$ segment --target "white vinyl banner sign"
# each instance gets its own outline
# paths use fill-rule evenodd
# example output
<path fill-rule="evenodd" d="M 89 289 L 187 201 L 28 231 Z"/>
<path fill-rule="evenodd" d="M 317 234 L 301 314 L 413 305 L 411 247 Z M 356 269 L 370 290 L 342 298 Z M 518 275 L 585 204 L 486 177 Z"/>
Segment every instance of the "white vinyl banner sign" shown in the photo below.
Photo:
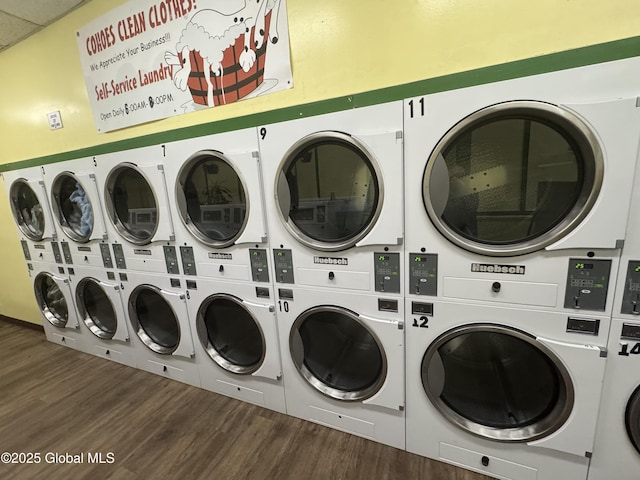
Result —
<path fill-rule="evenodd" d="M 77 33 L 78 48 L 97 131 L 106 132 L 200 109 L 222 105 L 292 87 L 286 0 L 136 0 L 131 1 L 88 24 Z"/>

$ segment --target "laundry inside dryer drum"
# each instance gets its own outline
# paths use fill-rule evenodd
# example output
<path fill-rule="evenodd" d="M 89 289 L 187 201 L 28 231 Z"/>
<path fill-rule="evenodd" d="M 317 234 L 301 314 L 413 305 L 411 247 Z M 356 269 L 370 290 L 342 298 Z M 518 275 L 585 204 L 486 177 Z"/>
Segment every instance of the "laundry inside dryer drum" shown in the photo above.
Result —
<path fill-rule="evenodd" d="M 640 455 L 640 386 L 636 388 L 629 401 L 625 413 L 625 422 L 627 433 L 632 444 L 636 450 Z"/>
<path fill-rule="evenodd" d="M 226 161 L 222 155 L 216 152 L 205 151 L 197 153 L 185 164 L 179 175 L 177 187 L 177 202 L 182 220 L 191 233 L 199 240 L 208 245 L 216 247 L 224 247 L 230 245 L 242 232 L 246 223 L 247 205 L 246 193 L 241 178 L 231 165 Z"/>
<path fill-rule="evenodd" d="M 77 301 L 77 305 L 84 322 L 93 334 L 102 339 L 111 339 L 116 332 L 117 326 L 117 317 L 112 303 L 109 297 L 97 280 L 90 278 L 84 278 L 78 285 L 76 292 Z"/>
<path fill-rule="evenodd" d="M 385 353 L 377 337 L 355 313 L 339 307 L 319 306 L 306 311 L 295 321 L 290 334 L 290 351 L 294 362 L 298 370 L 311 385 L 322 393 L 335 399 L 349 401 L 363 400 L 372 396 L 380 389 L 386 378 L 387 366 Z"/>
<path fill-rule="evenodd" d="M 198 336 L 207 353 L 216 363 L 229 372 L 240 374 L 249 374 L 255 372 L 263 362 L 265 355 L 265 342 L 261 329 L 253 315 L 247 310 L 242 301 L 231 296 L 219 294 L 221 295 L 213 295 L 203 302 L 198 312 L 197 323 Z"/>
<path fill-rule="evenodd" d="M 70 172 L 65 172 L 56 177 L 52 185 L 52 190 L 53 204 L 61 227 L 70 238 L 78 242 L 87 242 L 92 232 L 94 219 L 92 206 L 85 190 L 80 182 Z"/>
<path fill-rule="evenodd" d="M 582 120 L 564 108 L 538 102 L 508 102 L 483 109 L 466 118 L 452 128 L 440 141 L 428 159 L 423 181 L 423 198 L 429 216 L 440 232 L 452 242 L 470 251 L 497 256 L 525 254 L 543 248 L 565 235 L 580 223 L 595 201 L 602 182 L 603 163 L 601 150 L 593 134 Z"/>
<path fill-rule="evenodd" d="M 141 285 L 132 292 L 129 302 L 129 312 L 132 325 L 141 341 L 151 350 L 160 354 L 170 354 L 176 350 L 180 341 L 180 328 L 178 319 L 171 306 L 163 296 L 160 290 L 150 285 Z"/>
<path fill-rule="evenodd" d="M 40 273 L 36 278 L 34 284 L 35 295 L 42 313 L 47 320 L 53 325 L 62 329 L 67 323 L 69 314 L 67 302 L 63 293 L 55 279 L 50 275 L 46 273 Z"/>
<path fill-rule="evenodd" d="M 514 329 L 499 326 L 479 325 L 470 325 L 457 328 L 438 338 L 429 348 L 424 355 L 421 368 L 422 381 L 425 392 L 433 404 L 448 420 L 470 432 L 489 439 L 514 442 L 529 441 L 546 436 L 560 428 L 570 414 L 574 399 L 573 387 L 568 372 L 559 358 L 533 337 Z"/>
<path fill-rule="evenodd" d="M 373 158 L 363 145 L 350 136 L 336 132 L 322 132 L 306 137 L 292 147 L 285 157 L 277 185 L 278 203 L 286 225 L 295 237 L 303 243 L 320 250 L 342 250 L 354 245 L 369 232 L 378 216 L 382 201 L 381 178 Z"/>
<path fill-rule="evenodd" d="M 40 203 L 36 194 L 25 180 L 21 179 L 15 181 L 11 186 L 10 190 L 11 206 L 15 220 L 19 228 L 26 237 L 37 242 L 43 239 L 45 223 L 43 207 Z"/>
<path fill-rule="evenodd" d="M 158 227 L 158 212 L 156 199 L 152 189 L 146 178 L 133 166 L 118 166 L 111 172 L 107 181 L 107 189 L 108 193 L 107 206 L 112 220 L 121 235 L 134 244 L 145 244 L 150 242 Z"/>

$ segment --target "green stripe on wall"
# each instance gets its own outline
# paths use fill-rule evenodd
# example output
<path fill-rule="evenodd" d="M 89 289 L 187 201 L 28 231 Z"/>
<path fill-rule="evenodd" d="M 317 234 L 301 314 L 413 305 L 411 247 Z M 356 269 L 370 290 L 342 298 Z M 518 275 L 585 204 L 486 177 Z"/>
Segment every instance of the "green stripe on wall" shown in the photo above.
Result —
<path fill-rule="evenodd" d="M 396 86 L 290 107 L 167 131 L 52 155 L 1 165 L 0 172 L 54 163 L 77 158 L 93 156 L 159 144 L 201 136 L 270 124 L 299 118 L 308 117 L 445 91 L 567 69 L 624 59 L 640 55 L 640 36 L 502 64 L 433 78 Z"/>

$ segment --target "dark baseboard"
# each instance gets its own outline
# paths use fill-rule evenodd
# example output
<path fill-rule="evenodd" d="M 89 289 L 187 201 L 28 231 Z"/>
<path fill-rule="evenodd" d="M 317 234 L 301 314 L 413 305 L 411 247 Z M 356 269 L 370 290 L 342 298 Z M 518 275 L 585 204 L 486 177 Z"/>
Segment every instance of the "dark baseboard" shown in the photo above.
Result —
<path fill-rule="evenodd" d="M 23 327 L 33 329 L 33 330 L 44 331 L 43 326 L 38 324 L 33 323 L 17 319 L 0 315 L 0 321 L 2 321 Z"/>

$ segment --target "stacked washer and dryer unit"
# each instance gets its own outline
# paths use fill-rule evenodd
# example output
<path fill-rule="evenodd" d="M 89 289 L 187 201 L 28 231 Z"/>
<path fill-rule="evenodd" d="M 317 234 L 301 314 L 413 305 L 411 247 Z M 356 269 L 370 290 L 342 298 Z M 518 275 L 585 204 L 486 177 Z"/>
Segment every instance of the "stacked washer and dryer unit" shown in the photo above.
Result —
<path fill-rule="evenodd" d="M 407 273 L 406 286 L 407 450 L 502 479 L 586 479 L 592 453 L 604 374 L 615 283 L 632 190 L 640 127 L 640 109 L 635 98 L 617 98 L 616 79 L 625 78 L 625 65 L 610 64 L 552 73 L 409 99 L 405 102 L 406 211 L 411 213 L 406 222 Z"/>
<path fill-rule="evenodd" d="M 277 296 L 277 313 L 287 409 L 288 414 L 400 448 L 405 447 L 404 342 L 403 280 L 401 273 L 403 258 L 403 177 L 402 102 L 396 102 L 264 126 L 258 129 L 260 153 L 263 164 L 267 219 L 273 258 L 273 280 Z"/>
<path fill-rule="evenodd" d="M 17 171 L 3 172 L 3 178 L 29 273 L 38 307 L 42 313 L 44 329 L 48 340 L 58 344 L 79 350 L 85 350 L 85 336 L 81 328 L 76 309 L 70 280 L 64 265 L 57 230 L 53 220 L 52 212 L 45 186 L 42 167 L 32 167 Z"/>
<path fill-rule="evenodd" d="M 611 478 L 622 480 L 636 480 L 640 473 L 640 262 L 640 169 L 636 169 L 636 174 L 625 243 L 622 252 L 608 346 L 608 358 L 595 442 L 594 452 L 589 471 L 588 480 L 607 480 Z"/>
<path fill-rule="evenodd" d="M 181 275 L 168 187 L 164 166 L 166 150 L 162 144 L 98 156 L 95 160 L 95 172 L 99 189 L 103 194 L 111 250 L 120 285 L 138 368 L 195 386 L 200 384 L 188 312 L 186 286 Z"/>
<path fill-rule="evenodd" d="M 130 338 L 120 287 L 109 249 L 107 227 L 102 205 L 102 195 L 97 183 L 92 159 L 84 158 L 42 166 L 45 188 L 50 197 L 53 216 L 59 228 L 60 247 L 66 273 L 69 279 L 75 307 L 84 332 L 84 350 L 88 353 L 112 360 L 133 367 L 137 365 Z"/>
<path fill-rule="evenodd" d="M 286 409 L 275 307 L 275 300 L 270 271 L 261 169 L 256 130 L 246 129 L 201 137 L 167 144 L 165 165 L 172 198 L 171 207 L 176 229 L 176 237 L 187 295 L 187 301 L 195 352 L 195 359 L 203 388 L 284 413 Z"/>

